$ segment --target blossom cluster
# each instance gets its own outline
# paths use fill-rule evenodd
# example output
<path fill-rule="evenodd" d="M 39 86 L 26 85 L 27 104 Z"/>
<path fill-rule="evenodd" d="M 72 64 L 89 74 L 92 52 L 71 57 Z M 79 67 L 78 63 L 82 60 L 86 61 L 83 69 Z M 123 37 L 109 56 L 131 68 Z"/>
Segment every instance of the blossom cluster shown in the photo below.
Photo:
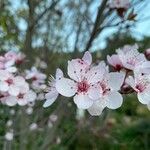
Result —
<path fill-rule="evenodd" d="M 127 94 L 135 92 L 137 95 L 138 99 L 141 103 L 150 107 L 150 64 L 149 57 L 150 53 L 149 49 L 143 54 L 138 51 L 138 45 L 132 45 L 134 46 L 126 45 L 122 48 L 117 49 L 115 54 L 107 57 L 107 65 L 104 61 L 100 61 L 96 64 L 92 62 L 92 56 L 89 51 L 85 52 L 82 58 L 78 58 L 68 61 L 67 71 L 68 77 L 65 77 L 62 70 L 57 68 L 55 77 L 50 76 L 49 85 L 46 85 L 47 76 L 43 72 L 38 69 L 38 65 L 42 69 L 46 69 L 47 66 L 45 62 L 37 61 L 35 66 L 28 70 L 21 72 L 17 66 L 25 61 L 25 56 L 23 53 L 19 52 L 10 51 L 1 56 L 0 57 L 0 101 L 4 104 L 11 106 L 18 104 L 22 106 L 28 105 L 27 113 L 30 114 L 32 113 L 31 101 L 34 106 L 35 100 L 45 100 L 43 107 L 47 107 L 54 103 L 58 96 L 61 95 L 67 97 L 73 97 L 73 101 L 79 109 L 85 109 L 92 115 L 96 116 L 101 114 L 106 107 L 110 109 L 116 109 L 122 106 L 123 100 L 123 94 Z M 107 66 L 110 65 L 111 67 Z"/>
<path fill-rule="evenodd" d="M 33 67 L 29 70 L 25 70 L 25 76 L 26 80 L 27 80 L 29 81 L 30 79 L 30 88 L 34 91 L 35 91 L 37 95 L 37 99 L 40 100 L 44 100 L 44 92 L 47 87 L 46 84 L 46 78 L 47 78 L 46 74 L 42 73 L 41 71 L 36 68 L 38 67 Z"/>
<path fill-rule="evenodd" d="M 107 57 L 109 64 L 113 66 L 115 70 L 119 70 L 117 71 L 124 69 L 126 73 L 126 76 L 123 88 L 121 89 L 125 92 L 131 91 L 131 88 L 135 93 L 136 91 L 138 99 L 142 104 L 146 104 L 149 108 L 150 102 L 150 61 L 147 60 L 149 53 L 150 52 L 146 51 L 145 55 L 141 53 L 138 52 L 138 47 L 137 45 L 131 46 L 127 45 L 122 48 L 123 49 L 118 49 L 117 52 L 118 53 L 111 56 L 111 57 L 109 56 Z"/>
<path fill-rule="evenodd" d="M 136 92 L 138 99 L 141 103 L 150 106 L 150 63 L 144 54 L 140 53 L 137 45 L 129 46 L 131 45 L 127 45 L 122 48 L 116 50 L 116 54 L 107 57 L 108 64 L 112 67 L 114 71 L 110 73 L 108 66 L 104 61 L 101 61 L 97 64 L 92 63 L 92 58 L 91 53 L 87 51 L 81 59 L 79 58 L 68 61 L 67 71 L 68 77 L 64 77 L 63 72 L 58 68 L 56 72 L 55 78 L 51 76 L 51 79 L 49 83 L 49 89 L 47 94 L 45 95 L 46 101 L 43 106 L 46 107 L 50 106 L 57 98 L 59 94 L 66 97 L 73 97 L 73 100 L 77 107 L 81 109 L 86 109 L 90 114 L 95 116 L 100 115 L 105 107 L 112 109 L 116 109 L 120 107 L 123 103 L 123 99 L 122 94 L 126 94 Z"/>
<path fill-rule="evenodd" d="M 25 105 L 29 103 L 30 101 L 34 101 L 36 98 L 36 93 L 31 90 L 30 91 L 29 85 L 24 77 L 20 74 L 18 69 L 16 66 L 20 64 L 24 61 L 25 56 L 24 54 L 20 52 L 19 53 L 12 51 L 10 51 L 8 52 L 2 56 L 0 56 L 0 101 L 3 103 L 8 105 L 9 106 L 13 106 L 17 104 L 21 105 Z"/>

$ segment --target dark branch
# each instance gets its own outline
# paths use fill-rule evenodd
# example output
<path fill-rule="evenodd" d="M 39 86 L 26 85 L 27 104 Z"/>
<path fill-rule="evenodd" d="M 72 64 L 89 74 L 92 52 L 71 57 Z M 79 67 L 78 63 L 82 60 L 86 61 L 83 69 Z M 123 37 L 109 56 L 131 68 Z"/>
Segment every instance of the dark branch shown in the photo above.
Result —
<path fill-rule="evenodd" d="M 103 0 L 99 8 L 96 19 L 94 25 L 91 35 L 89 41 L 88 41 L 86 46 L 85 51 L 89 50 L 89 49 L 92 45 L 92 43 L 96 37 L 97 36 L 100 32 L 101 31 L 99 30 L 98 29 L 104 18 L 103 17 L 103 12 L 107 3 L 108 0 Z M 98 31 L 99 31 L 99 32 L 98 34 Z"/>

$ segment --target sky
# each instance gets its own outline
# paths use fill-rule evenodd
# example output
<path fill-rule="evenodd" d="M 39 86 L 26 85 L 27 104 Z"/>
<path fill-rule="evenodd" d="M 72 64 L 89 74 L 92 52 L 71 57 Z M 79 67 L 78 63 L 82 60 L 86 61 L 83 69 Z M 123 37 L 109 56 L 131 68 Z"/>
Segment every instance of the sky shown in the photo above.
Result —
<path fill-rule="evenodd" d="M 142 5 L 137 7 L 137 9 L 135 9 L 135 13 L 137 10 L 138 14 L 137 19 L 138 21 L 139 19 L 141 20 L 137 22 L 135 26 L 131 28 L 132 34 L 134 37 L 140 40 L 141 39 L 145 36 L 150 36 L 150 0 L 142 0 L 148 4 L 144 7 L 145 8 L 140 10 L 140 14 L 138 11 Z M 111 28 L 104 30 L 104 32 L 102 32 L 97 41 L 98 41 L 98 47 L 103 48 L 106 46 L 105 39 L 110 36 L 114 33 L 116 32 L 117 28 Z M 15 9 L 16 9 L 20 7 L 26 7 L 26 5 L 22 3 L 19 3 L 22 1 L 18 0 L 13 0 L 15 1 L 11 1 L 13 5 L 12 5 L 14 10 Z M 22 19 L 20 22 L 20 28 L 24 30 L 26 29 L 26 25 L 24 21 Z M 98 6 L 99 4 L 99 0 L 95 0 L 95 5 Z M 94 10 L 96 9 L 94 8 L 93 8 Z"/>
<path fill-rule="evenodd" d="M 137 15 L 138 14 L 136 18 L 137 22 L 135 25 L 135 26 L 132 27 L 130 31 L 132 31 L 131 33 L 133 37 L 134 37 L 139 40 L 143 38 L 145 36 L 150 36 L 150 0 L 144 0 L 142 1 L 146 3 L 146 5 L 143 10 L 142 8 L 140 11 L 140 14 L 139 11 L 140 7 L 142 7 L 142 5 L 138 6 L 135 10 L 136 13 L 137 11 Z M 118 30 L 118 28 L 113 28 L 115 27 L 107 29 L 103 32 L 102 32 L 98 40 L 97 39 L 97 43 L 99 43 L 99 47 L 103 48 L 101 49 L 105 48 L 106 44 L 105 39 L 110 36 Z"/>

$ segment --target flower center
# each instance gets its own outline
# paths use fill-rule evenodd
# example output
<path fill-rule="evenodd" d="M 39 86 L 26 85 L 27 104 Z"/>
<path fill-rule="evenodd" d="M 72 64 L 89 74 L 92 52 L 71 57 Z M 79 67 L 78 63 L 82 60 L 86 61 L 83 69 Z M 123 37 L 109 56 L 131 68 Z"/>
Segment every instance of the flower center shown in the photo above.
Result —
<path fill-rule="evenodd" d="M 110 90 L 105 82 L 104 82 L 100 83 L 100 84 L 102 91 L 103 96 L 104 95 L 108 92 L 110 91 Z"/>
<path fill-rule="evenodd" d="M 87 82 L 88 81 L 81 81 L 83 82 L 78 82 L 78 90 L 76 90 L 80 93 L 83 92 L 87 92 L 90 86 L 89 85 Z"/>
<path fill-rule="evenodd" d="M 116 64 L 115 69 L 116 71 L 120 71 L 122 68 L 123 67 L 119 64 Z"/>
<path fill-rule="evenodd" d="M 7 79 L 6 81 L 9 85 L 13 84 L 13 80 L 11 79 Z"/>
<path fill-rule="evenodd" d="M 17 99 L 23 99 L 24 98 L 24 94 L 20 93 L 17 97 L 19 98 Z"/>
<path fill-rule="evenodd" d="M 37 79 L 36 75 L 35 77 L 34 75 L 32 78 L 33 81 L 36 81 Z"/>
<path fill-rule="evenodd" d="M 0 98 L 4 98 L 5 96 L 2 94 L 0 94 Z"/>
<path fill-rule="evenodd" d="M 137 88 L 138 92 L 143 92 L 145 88 L 146 87 L 141 84 L 137 84 L 139 85 L 136 85 L 136 90 Z"/>
<path fill-rule="evenodd" d="M 23 63 L 23 60 L 21 59 L 17 59 L 16 61 L 16 65 L 17 64 L 19 65 Z"/>

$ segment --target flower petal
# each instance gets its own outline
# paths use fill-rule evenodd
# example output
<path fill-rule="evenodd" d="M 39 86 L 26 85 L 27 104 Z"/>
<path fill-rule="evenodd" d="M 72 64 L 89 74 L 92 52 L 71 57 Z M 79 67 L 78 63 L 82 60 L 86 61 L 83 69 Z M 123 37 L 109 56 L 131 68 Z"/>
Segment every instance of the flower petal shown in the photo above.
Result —
<path fill-rule="evenodd" d="M 125 83 L 132 87 L 134 89 L 135 89 L 135 85 L 136 86 L 134 78 L 131 76 L 130 76 L 126 78 Z"/>
<path fill-rule="evenodd" d="M 54 97 L 58 96 L 58 91 L 54 88 L 50 88 L 50 89 L 46 95 L 45 93 L 45 97 L 46 99 L 50 99 Z"/>
<path fill-rule="evenodd" d="M 26 81 L 24 84 L 25 85 L 23 85 L 19 87 L 20 93 L 27 93 L 29 90 L 29 85 Z"/>
<path fill-rule="evenodd" d="M 7 71 L 11 73 L 15 73 L 17 70 L 17 68 L 15 67 L 10 67 L 6 68 Z"/>
<path fill-rule="evenodd" d="M 150 101 L 150 90 L 148 91 L 149 90 L 145 90 L 145 91 L 137 94 L 138 98 L 139 101 L 143 104 L 148 104 Z"/>
<path fill-rule="evenodd" d="M 104 65 L 103 67 L 100 63 L 99 65 L 91 67 L 86 74 L 86 77 L 89 83 L 93 84 L 97 83 L 102 80 L 104 74 L 106 70 L 105 71 Z"/>
<path fill-rule="evenodd" d="M 109 55 L 107 55 L 107 59 L 108 63 L 114 67 L 117 67 L 118 64 L 121 68 L 122 67 L 122 63 L 121 60 L 120 60 L 118 55 L 115 54 L 110 57 Z"/>
<path fill-rule="evenodd" d="M 4 92 L 8 91 L 9 87 L 7 83 L 5 82 L 0 82 L 0 91 Z"/>
<path fill-rule="evenodd" d="M 121 72 L 122 73 L 114 72 L 113 73 L 109 73 L 109 75 L 108 79 L 109 77 L 108 81 L 109 87 L 114 90 L 119 90 L 122 85 L 124 81 L 125 75 L 125 73 Z"/>
<path fill-rule="evenodd" d="M 17 96 L 19 93 L 19 88 L 14 85 L 11 85 L 9 88 L 9 89 L 8 93 L 13 96 Z"/>
<path fill-rule="evenodd" d="M 37 96 L 36 93 L 31 90 L 29 91 L 25 94 L 24 99 L 25 99 L 30 102 L 36 101 L 35 100 Z"/>
<path fill-rule="evenodd" d="M 93 116 L 97 116 L 101 115 L 101 114 L 103 110 L 106 106 L 105 101 L 98 99 L 100 100 L 98 100 L 95 102 L 93 104 L 89 109 L 88 107 L 88 112 Z"/>
<path fill-rule="evenodd" d="M 21 106 L 23 106 L 27 104 L 28 102 L 28 100 L 24 98 L 20 99 L 17 99 L 17 103 Z"/>
<path fill-rule="evenodd" d="M 90 66 L 85 62 L 83 60 L 79 59 L 74 59 L 70 61 L 68 61 L 68 74 L 70 78 L 78 82 L 81 82 L 85 76 L 86 71 L 88 70 Z"/>
<path fill-rule="evenodd" d="M 7 68 L 15 64 L 15 60 L 10 60 L 5 63 L 5 68 Z"/>
<path fill-rule="evenodd" d="M 108 96 L 106 98 L 106 103 L 107 107 L 111 109 L 116 109 L 118 108 L 122 105 L 123 101 L 123 97 L 122 96 L 119 92 L 113 91 L 111 92 L 110 92 Z"/>
<path fill-rule="evenodd" d="M 14 76 L 6 70 L 0 70 L 0 80 L 3 81 L 7 80 L 8 78 L 12 78 Z"/>
<path fill-rule="evenodd" d="M 5 100 L 5 103 L 9 106 L 13 106 L 17 104 L 17 102 L 16 97 L 12 96 L 8 96 Z"/>
<path fill-rule="evenodd" d="M 146 61 L 145 55 L 141 53 L 139 53 L 137 49 L 138 49 L 138 47 L 134 45 L 134 46 L 125 45 L 123 49 L 119 49 L 117 52 L 120 59 L 121 60 L 124 67 L 130 70 L 134 70 L 135 66 L 136 66 L 141 63 Z"/>
<path fill-rule="evenodd" d="M 101 96 L 101 91 L 102 89 L 100 87 L 94 86 L 92 88 L 91 86 L 88 90 L 88 93 L 89 97 L 93 100 L 98 100 Z"/>
<path fill-rule="evenodd" d="M 21 76 L 17 76 L 13 79 L 14 83 L 15 84 L 18 86 L 21 86 L 25 84 L 25 79 Z"/>
<path fill-rule="evenodd" d="M 139 76 L 140 72 L 142 75 L 143 73 L 146 74 L 150 74 L 150 61 L 147 61 L 143 62 L 139 64 L 136 66 L 135 65 L 134 72 L 135 76 L 137 73 Z"/>
<path fill-rule="evenodd" d="M 87 50 L 84 54 L 84 57 L 83 55 L 82 60 L 88 64 L 89 65 L 91 65 L 92 61 L 92 57 L 90 52 L 88 51 Z"/>
<path fill-rule="evenodd" d="M 59 94 L 58 93 L 55 88 L 54 90 L 53 88 L 53 90 L 46 94 L 45 97 L 46 100 L 43 106 L 43 107 L 47 107 L 53 104 L 54 102 L 57 98 Z"/>
<path fill-rule="evenodd" d="M 71 80 L 66 78 L 63 78 L 59 80 L 56 82 L 56 89 L 58 92 L 59 93 L 64 96 L 69 97 L 73 96 L 77 90 L 76 83 L 75 82 Z"/>
<path fill-rule="evenodd" d="M 43 105 L 44 109 L 45 108 L 53 104 L 57 98 L 58 96 L 58 92 L 57 95 L 56 95 L 53 97 L 52 97 L 49 99 L 46 98 L 46 100 L 44 104 Z M 48 97 L 49 97 L 49 96 L 48 95 Z"/>
<path fill-rule="evenodd" d="M 87 109 L 92 106 L 93 102 L 88 96 L 87 94 L 79 93 L 81 94 L 76 94 L 74 97 L 74 102 L 77 106 L 79 108 L 83 109 Z"/>
<path fill-rule="evenodd" d="M 61 69 L 57 68 L 56 73 L 56 80 L 58 80 L 62 78 L 63 77 L 63 73 Z"/>

